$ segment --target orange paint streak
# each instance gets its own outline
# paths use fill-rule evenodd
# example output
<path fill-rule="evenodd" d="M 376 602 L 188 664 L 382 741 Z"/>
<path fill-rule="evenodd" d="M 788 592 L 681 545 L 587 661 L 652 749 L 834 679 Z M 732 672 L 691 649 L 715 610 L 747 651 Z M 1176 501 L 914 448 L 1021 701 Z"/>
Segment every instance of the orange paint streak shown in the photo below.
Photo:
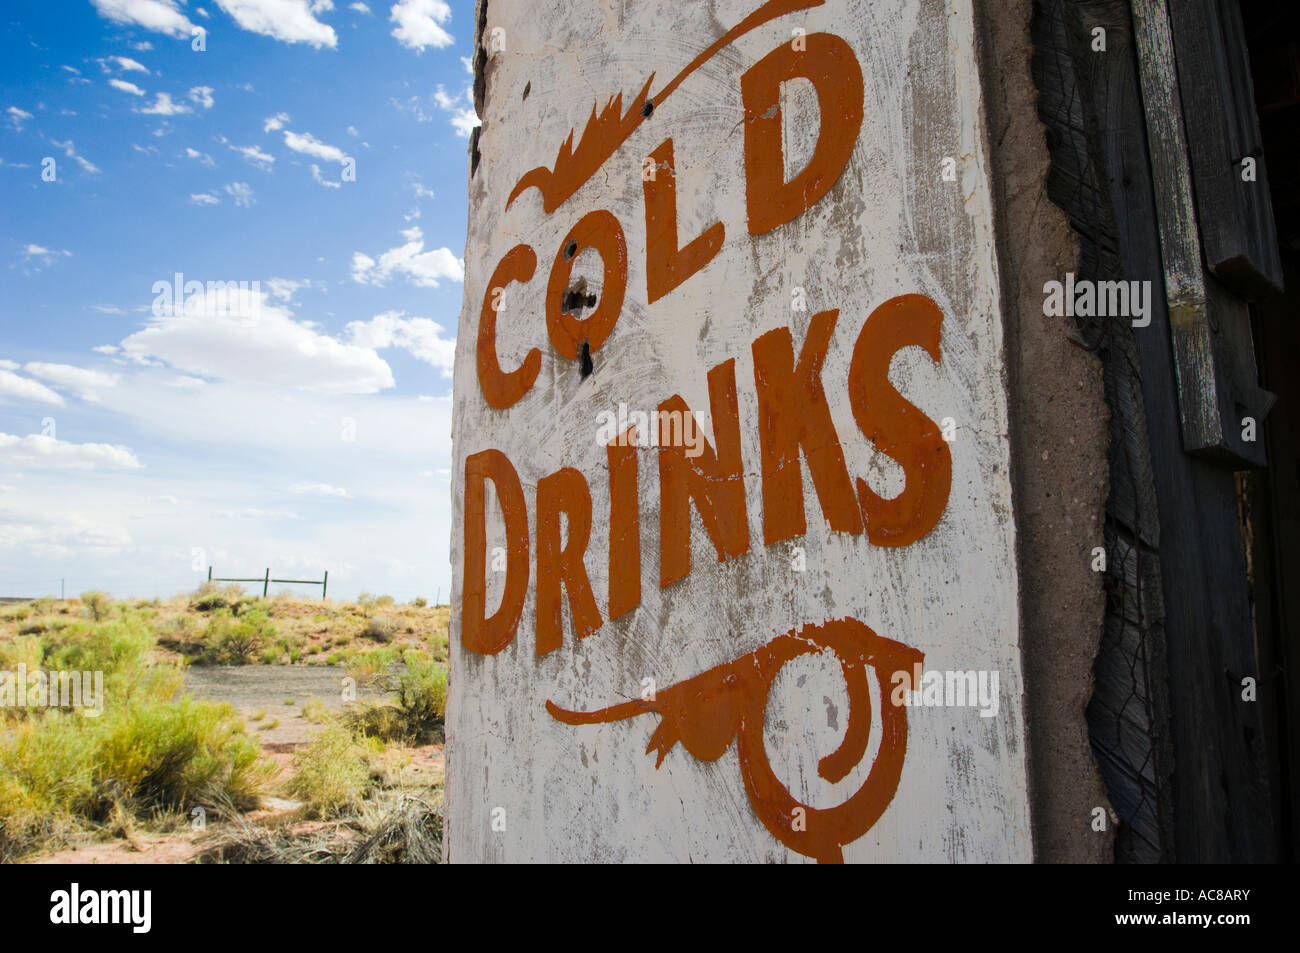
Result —
<path fill-rule="evenodd" d="M 536 188 L 542 193 L 544 210 L 549 214 L 570 197 L 615 153 L 647 117 L 643 113 L 646 102 L 657 109 L 688 77 L 719 52 L 745 34 L 767 22 L 789 13 L 821 6 L 824 0 L 769 0 L 700 53 L 661 90 L 652 97 L 648 95 L 655 74 L 651 74 L 625 113 L 622 108 L 622 93 L 612 97 L 598 114 L 595 104 L 576 148 L 573 144 L 574 129 L 558 150 L 553 168 L 537 167 L 524 174 L 518 181 L 507 200 L 507 208 L 528 188 Z"/>
<path fill-rule="evenodd" d="M 843 862 L 842 848 L 865 834 L 886 810 L 898 787 L 907 746 L 907 709 L 890 704 L 890 676 L 924 662 L 922 652 L 879 636 L 857 619 L 843 618 L 786 632 L 758 650 L 659 692 L 653 701 L 635 700 L 592 712 L 571 711 L 546 701 L 546 709 L 555 719 L 571 726 L 614 722 L 650 712 L 662 718 L 645 751 L 657 752 L 656 768 L 679 741 L 690 754 L 703 761 L 717 761 L 736 739 L 741 773 L 754 812 L 771 834 L 788 848 L 823 862 Z M 871 710 L 867 668 L 874 668 L 880 702 L 881 742 L 864 783 L 846 801 L 822 810 L 799 803 L 774 773 L 768 759 L 763 737 L 764 719 L 771 687 L 781 667 L 797 657 L 829 651 L 838 658 L 848 694 L 849 706 L 844 738 L 836 751 L 820 760 L 818 774 L 832 784 L 841 780 L 865 757 L 870 734 Z"/>

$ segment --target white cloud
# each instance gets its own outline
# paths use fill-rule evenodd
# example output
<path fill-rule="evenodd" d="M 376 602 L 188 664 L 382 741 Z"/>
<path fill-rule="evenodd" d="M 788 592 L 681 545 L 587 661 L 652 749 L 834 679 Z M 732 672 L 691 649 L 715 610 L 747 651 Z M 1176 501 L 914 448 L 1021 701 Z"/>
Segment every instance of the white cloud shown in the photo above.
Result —
<path fill-rule="evenodd" d="M 284 309 L 269 302 L 265 293 L 260 293 L 255 311 L 245 314 L 187 307 L 186 312 L 152 320 L 148 326 L 126 338 L 121 345 L 127 356 L 139 361 L 160 360 L 183 372 L 226 380 L 247 381 L 330 393 L 371 394 L 395 385 L 390 366 L 371 349 L 340 341 L 309 328 Z"/>
<path fill-rule="evenodd" d="M 48 264 L 60 256 L 67 257 L 71 257 L 71 251 L 51 249 L 32 243 L 28 243 L 23 250 L 23 254 L 26 259 L 37 258 L 41 259 L 44 263 Z"/>
<path fill-rule="evenodd" d="M 97 173 L 100 171 L 98 167 L 81 156 L 76 152 L 74 142 L 70 139 L 64 142 L 59 142 L 50 138 L 49 142 L 56 147 L 64 150 L 65 154 L 70 158 L 74 159 L 84 170 L 90 173 Z"/>
<path fill-rule="evenodd" d="M 102 68 L 107 72 L 110 68 L 109 63 L 116 64 L 117 69 L 124 72 L 135 71 L 139 71 L 149 75 L 150 71 L 142 64 L 132 58 L 120 56 L 112 56 L 99 60 Z"/>
<path fill-rule="evenodd" d="M 10 106 L 7 110 L 7 115 L 11 124 L 16 131 L 21 131 L 27 121 L 33 118 L 33 114 L 15 106 Z"/>
<path fill-rule="evenodd" d="M 341 183 L 324 178 L 318 165 L 314 163 L 310 167 L 314 180 L 319 184 L 326 187 L 336 189 L 341 187 Z"/>
<path fill-rule="evenodd" d="M 391 33 L 403 46 L 420 51 L 428 47 L 442 48 L 450 46 L 455 39 L 439 25 L 448 21 L 451 16 L 451 10 L 445 0 L 399 0 L 390 10 L 390 21 L 399 24 Z"/>
<path fill-rule="evenodd" d="M 7 466 L 70 469 L 137 469 L 143 466 L 132 452 L 125 446 L 102 443 L 74 443 L 38 434 L 21 437 L 0 432 L 0 463 Z"/>
<path fill-rule="evenodd" d="M 246 183 L 240 182 L 233 182 L 225 186 L 226 193 L 231 196 L 234 202 L 237 207 L 251 207 L 255 202 L 253 190 Z"/>
<path fill-rule="evenodd" d="M 406 243 L 382 253 L 377 260 L 361 252 L 354 252 L 351 278 L 358 283 L 382 285 L 393 275 L 403 275 L 414 284 L 425 287 L 437 287 L 441 280 L 463 281 L 464 263 L 446 247 L 425 251 L 422 233 L 418 226 L 401 231 L 402 236 L 407 239 Z"/>
<path fill-rule="evenodd" d="M 186 157 L 198 161 L 202 164 L 208 166 L 213 166 L 214 163 L 210 155 L 201 152 L 191 147 L 186 147 L 185 152 Z"/>
<path fill-rule="evenodd" d="M 473 109 L 467 107 L 456 112 L 449 120 L 457 135 L 462 138 L 468 138 L 476 127 L 480 126 L 481 122 Z"/>
<path fill-rule="evenodd" d="M 390 311 L 376 316 L 367 322 L 354 321 L 345 326 L 352 344 L 377 350 L 392 347 L 404 349 L 416 358 L 442 371 L 444 377 L 451 377 L 454 364 L 455 339 L 443 337 L 443 328 L 431 319 L 418 317 L 408 318 L 400 311 Z"/>
<path fill-rule="evenodd" d="M 214 104 L 213 91 L 212 87 L 204 86 L 198 86 L 190 89 L 188 95 L 191 100 L 205 109 L 210 109 Z"/>
<path fill-rule="evenodd" d="M 338 42 L 335 31 L 329 26 L 316 19 L 315 14 L 333 9 L 330 0 L 255 0 L 217 0 L 218 5 L 244 29 L 291 43 L 304 42 L 318 48 L 323 46 L 334 48 Z"/>
<path fill-rule="evenodd" d="M 309 133 L 298 134 L 286 129 L 284 135 L 285 145 L 295 151 L 328 161 L 342 163 L 347 157 L 343 150 L 331 145 L 321 142 Z"/>
<path fill-rule="evenodd" d="M 99 391 L 115 386 L 120 378 L 117 374 L 76 367 L 72 365 L 40 362 L 29 362 L 22 369 L 30 375 L 74 391 L 82 398 L 93 399 L 97 396 Z"/>
<path fill-rule="evenodd" d="M 362 14 L 367 15 L 372 14 L 370 9 L 364 2 L 356 2 L 349 4 L 349 9 L 350 9 Z"/>
<path fill-rule="evenodd" d="M 463 138 L 468 138 L 474 128 L 480 125 L 480 121 L 471 105 L 462 105 L 462 101 L 473 104 L 472 87 L 467 87 L 464 93 L 464 100 L 459 100 L 449 95 L 440 83 L 432 96 L 433 101 L 440 109 L 451 114 L 449 121 L 455 130 L 457 135 Z"/>
<path fill-rule="evenodd" d="M 185 375 L 180 375 L 165 382 L 167 386 L 179 388 L 187 390 L 197 390 L 207 387 L 207 382 L 202 379 Z"/>
<path fill-rule="evenodd" d="M 45 556 L 64 557 L 70 554 L 84 554 L 111 555 L 132 542 L 129 533 L 121 526 L 106 524 L 80 514 L 54 509 L 16 508 L 0 507 L 0 547 L 22 547 L 24 556 L 30 551 Z"/>
<path fill-rule="evenodd" d="M 193 25 L 180 10 L 174 0 L 91 0 L 101 16 L 120 23 L 137 25 L 147 29 L 180 38 L 189 38 Z"/>
<path fill-rule="evenodd" d="M 240 153 L 247 160 L 262 169 L 269 170 L 275 161 L 275 157 L 264 151 L 255 145 L 242 147 L 231 145 L 231 149 Z"/>
<path fill-rule="evenodd" d="M 174 103 L 167 92 L 158 92 L 154 104 L 138 111 L 144 114 L 170 116 L 192 112 L 189 106 L 179 103 Z"/>
<path fill-rule="evenodd" d="M 277 277 L 274 277 L 265 282 L 271 296 L 287 303 L 291 301 L 295 292 L 301 288 L 309 288 L 313 285 L 310 279 L 294 280 Z"/>
<path fill-rule="evenodd" d="M 108 355 L 115 355 L 120 349 L 115 345 L 101 345 L 91 348 L 96 352 Z"/>
<path fill-rule="evenodd" d="M 266 520 L 296 520 L 303 519 L 300 515 L 291 511 L 254 508 L 245 508 L 239 511 L 224 509 L 215 511 L 213 515 L 219 519 L 228 519 L 237 517 L 261 521 Z"/>
<path fill-rule="evenodd" d="M 395 98 L 390 98 L 390 103 L 398 110 L 412 114 L 418 122 L 427 122 L 432 120 L 433 113 L 426 109 L 423 97 L 417 96 L 411 96 L 404 103 Z"/>
<path fill-rule="evenodd" d="M 325 483 L 299 482 L 289 488 L 290 492 L 299 495 L 307 495 L 348 498 L 350 495 L 346 489 Z"/>
<path fill-rule="evenodd" d="M 32 581 L 18 595 L 58 594 L 59 578 L 66 575 L 70 593 L 97 587 L 121 596 L 168 596 L 194 588 L 203 574 L 190 572 L 191 546 L 202 546 L 217 575 L 259 575 L 269 564 L 275 577 L 319 579 L 328 568 L 330 596 L 352 599 L 359 591 L 388 592 L 403 601 L 421 594 L 432 600 L 439 587 L 444 602 L 450 587 L 451 500 L 417 472 L 450 469 L 450 399 L 423 402 L 390 390 L 370 395 L 303 393 L 270 383 L 210 380 L 206 386 L 182 387 L 174 370 L 141 366 L 124 368 L 120 385 L 106 392 L 101 407 L 132 434 L 149 434 L 152 443 L 116 432 L 68 434 L 59 418 L 61 438 L 127 444 L 148 468 L 92 471 L 0 467 L 0 481 L 15 487 L 0 494 L 0 575 L 14 583 Z M 122 554 L 91 550 L 92 534 L 57 536 L 67 553 L 43 552 L 40 540 L 53 541 L 53 532 L 33 531 L 17 537 L 14 548 L 3 548 L 8 506 L 16 522 L 65 520 L 80 512 L 91 522 L 129 527 L 130 541 L 106 527 L 101 541 L 123 548 Z M 351 498 L 290 494 L 288 488 L 299 481 L 347 488 Z M 307 509 L 329 506 L 365 509 L 354 519 L 320 521 Z M 167 494 L 183 500 L 182 505 L 160 503 Z"/>
<path fill-rule="evenodd" d="M 190 203 L 202 206 L 207 206 L 219 204 L 221 200 L 211 193 L 192 193 L 190 196 Z"/>
<path fill-rule="evenodd" d="M 290 121 L 290 117 L 287 113 L 281 112 L 273 116 L 269 117 L 264 120 L 264 132 L 270 132 L 277 131 Z"/>
<path fill-rule="evenodd" d="M 457 100 L 449 95 L 442 84 L 438 84 L 435 91 L 431 97 L 437 105 L 445 111 L 449 111 L 457 107 Z"/>
<path fill-rule="evenodd" d="M 25 378 L 13 373 L 11 369 L 0 369 L 0 396 L 7 396 L 20 399 L 52 404 L 61 406 L 64 402 L 62 397 L 53 390 L 38 382 Z"/>
<path fill-rule="evenodd" d="M 115 78 L 109 80 L 109 85 L 117 89 L 135 96 L 144 96 L 146 92 L 142 88 L 130 82 Z"/>

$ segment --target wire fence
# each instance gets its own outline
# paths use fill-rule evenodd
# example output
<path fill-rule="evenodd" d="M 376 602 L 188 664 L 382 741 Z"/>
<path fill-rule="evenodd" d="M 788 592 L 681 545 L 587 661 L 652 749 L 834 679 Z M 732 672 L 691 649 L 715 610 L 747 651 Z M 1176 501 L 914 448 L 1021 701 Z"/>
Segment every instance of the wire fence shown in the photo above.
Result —
<path fill-rule="evenodd" d="M 328 582 L 328 570 L 324 570 L 322 580 L 278 579 L 271 578 L 269 566 L 265 571 L 264 576 L 260 578 L 213 577 L 213 567 L 209 564 L 207 576 L 207 582 L 232 582 L 236 583 L 253 582 L 263 582 L 263 599 L 267 596 L 270 583 L 280 583 L 321 586 L 321 599 L 325 600 Z"/>

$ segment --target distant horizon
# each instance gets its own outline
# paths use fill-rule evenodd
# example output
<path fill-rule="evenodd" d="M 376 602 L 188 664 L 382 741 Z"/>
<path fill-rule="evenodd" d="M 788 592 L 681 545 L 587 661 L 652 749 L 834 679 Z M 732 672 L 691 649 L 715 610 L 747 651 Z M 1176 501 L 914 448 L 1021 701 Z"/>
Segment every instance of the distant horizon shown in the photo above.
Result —
<path fill-rule="evenodd" d="M 173 592 L 169 595 L 143 595 L 136 593 L 121 595 L 104 590 L 82 589 L 76 594 L 69 592 L 64 598 L 55 593 L 20 596 L 0 595 L 0 604 L 18 604 L 45 599 L 68 602 L 79 601 L 82 594 L 94 591 L 103 591 L 116 602 L 124 603 L 159 600 L 163 602 L 192 595 L 194 590 Z M 359 593 L 351 598 L 338 597 L 331 593 L 324 600 L 304 592 L 273 590 L 267 594 L 268 599 L 287 596 L 303 601 L 318 601 L 344 603 L 357 603 L 366 592 Z M 395 605 L 409 605 L 419 598 L 424 598 L 429 608 L 451 607 L 447 600 L 435 601 L 437 597 L 419 595 L 408 598 L 399 597 L 387 592 L 368 593 L 375 598 L 391 596 Z M 260 597 L 260 592 L 253 592 L 246 583 L 243 588 L 245 594 Z"/>

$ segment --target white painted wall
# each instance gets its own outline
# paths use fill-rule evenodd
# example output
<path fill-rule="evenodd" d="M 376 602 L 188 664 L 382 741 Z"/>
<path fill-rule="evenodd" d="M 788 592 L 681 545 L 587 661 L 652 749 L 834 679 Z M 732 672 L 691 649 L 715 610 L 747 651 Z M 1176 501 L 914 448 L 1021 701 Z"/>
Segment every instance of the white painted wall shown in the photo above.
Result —
<path fill-rule="evenodd" d="M 451 861 L 801 861 L 755 818 L 733 745 L 709 764 L 674 746 L 658 770 L 645 748 L 659 720 L 653 713 L 606 725 L 568 726 L 548 715 L 545 702 L 590 711 L 639 696 L 647 676 L 663 689 L 759 648 L 793 627 L 848 616 L 925 653 L 925 669 L 997 670 L 1001 701 L 995 718 L 971 708 L 909 708 L 907 753 L 897 793 L 873 829 L 843 849 L 846 861 L 1026 861 L 1031 860 L 1002 330 L 970 0 L 839 0 L 779 18 L 743 37 L 687 80 L 575 195 L 548 215 L 535 188 L 505 208 L 506 196 L 526 170 L 553 162 L 558 145 L 612 94 L 634 97 L 653 71 L 656 90 L 724 31 L 753 11 L 759 0 L 717 0 L 713 3 L 490 0 L 484 41 L 506 44 L 491 56 L 478 171 L 471 181 L 464 306 L 458 336 L 454 399 L 452 660 L 447 763 L 447 845 Z M 696 517 L 690 576 L 659 590 L 657 449 L 639 450 L 643 583 L 641 607 L 577 642 L 566 607 L 564 646 L 540 658 L 535 653 L 535 565 L 521 623 L 511 646 L 491 657 L 469 653 L 460 644 L 465 458 L 488 447 L 505 452 L 523 480 L 535 560 L 535 483 L 566 465 L 584 473 L 593 497 L 593 532 L 585 564 L 605 617 L 607 495 L 605 449 L 595 438 L 599 413 L 623 403 L 649 410 L 674 393 L 694 408 L 708 408 L 707 371 L 730 357 L 736 360 L 751 546 L 747 554 L 721 565 Z M 822 375 L 849 470 L 886 496 L 903 489 L 902 470 L 870 444 L 853 422 L 845 385 L 853 342 L 871 310 L 894 295 L 926 294 L 945 312 L 940 364 L 916 347 L 900 351 L 890 370 L 894 386 L 932 419 L 954 418 L 952 491 L 936 529 L 910 547 L 885 548 L 829 530 L 805 466 L 806 536 L 764 548 L 751 341 L 772 328 L 791 326 L 797 353 L 814 312 L 841 309 Z M 840 35 L 855 51 L 865 82 L 865 117 L 850 163 L 830 193 L 801 217 L 763 236 L 747 234 L 740 75 L 790 36 L 794 27 Z M 615 213 L 627 237 L 630 276 L 623 312 L 587 380 L 547 342 L 543 300 L 551 262 L 564 235 L 583 214 L 602 207 Z M 797 801 L 829 808 L 858 790 L 880 742 L 880 700 L 873 681 L 873 725 L 868 757 L 838 785 L 817 777 L 817 759 L 836 748 L 844 731 L 847 694 L 834 660 L 807 655 L 784 668 L 773 687 L 764 722 L 768 758 Z M 641 160 L 670 135 L 675 141 L 680 242 L 721 220 L 727 235 L 719 256 L 669 296 L 647 306 Z M 496 340 L 503 368 L 515 369 L 534 346 L 543 354 L 534 389 L 508 411 L 490 409 L 480 391 L 474 355 L 480 308 L 495 263 L 520 241 L 535 247 L 539 263 L 531 282 L 509 286 Z M 810 86 L 792 82 L 783 105 L 788 159 L 811 150 L 817 110 Z M 500 517 L 489 492 L 489 552 L 501 539 Z M 488 571 L 488 611 L 500 601 L 503 575 Z M 792 287 L 806 288 L 808 311 L 790 311 Z M 941 180 L 944 156 L 957 159 L 958 182 Z M 806 572 L 791 570 L 793 546 L 805 550 Z"/>

